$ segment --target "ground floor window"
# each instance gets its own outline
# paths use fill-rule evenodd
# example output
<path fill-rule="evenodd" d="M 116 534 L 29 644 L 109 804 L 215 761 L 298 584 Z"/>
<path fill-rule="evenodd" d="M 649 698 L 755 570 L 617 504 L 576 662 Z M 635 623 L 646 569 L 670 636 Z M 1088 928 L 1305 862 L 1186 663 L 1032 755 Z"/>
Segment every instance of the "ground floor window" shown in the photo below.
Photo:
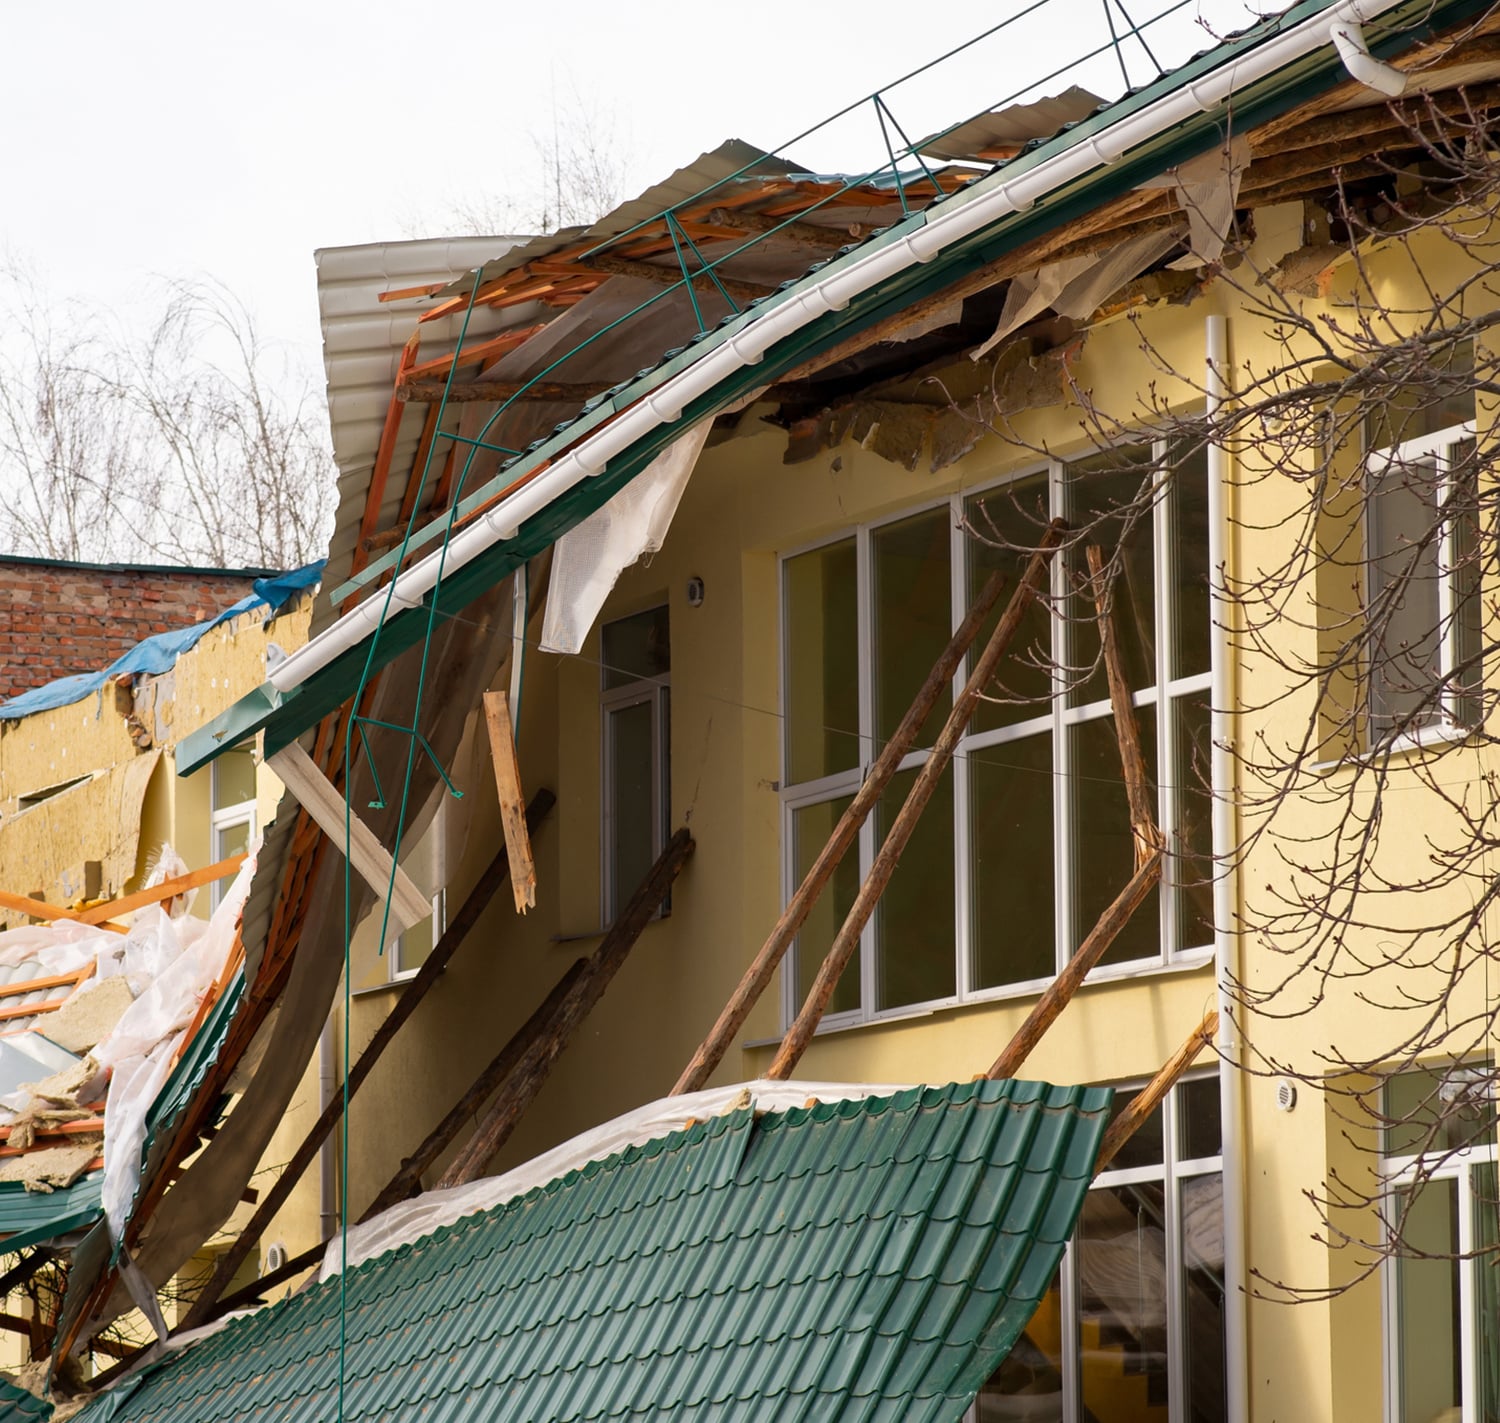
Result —
<path fill-rule="evenodd" d="M 1490 1071 L 1459 1067 L 1403 1074 L 1387 1085 L 1385 1167 L 1390 1186 L 1385 1223 L 1393 1254 L 1386 1268 L 1385 1297 L 1388 1416 L 1392 1423 L 1500 1423 L 1500 1278 L 1496 1264 L 1500 1243 L 1500 1196 L 1497 1192 L 1495 1124 Z"/>
<path fill-rule="evenodd" d="M 972 1423 L 1117 1423 L 1220 1423 L 1225 1414 L 1224 1237 L 1218 1076 L 1181 1082 L 1093 1185 L 1052 1288 L 1013 1350 L 982 1390 L 970 1417 Z M 1118 1095 L 1117 1111 L 1133 1096 L 1127 1089 Z"/>

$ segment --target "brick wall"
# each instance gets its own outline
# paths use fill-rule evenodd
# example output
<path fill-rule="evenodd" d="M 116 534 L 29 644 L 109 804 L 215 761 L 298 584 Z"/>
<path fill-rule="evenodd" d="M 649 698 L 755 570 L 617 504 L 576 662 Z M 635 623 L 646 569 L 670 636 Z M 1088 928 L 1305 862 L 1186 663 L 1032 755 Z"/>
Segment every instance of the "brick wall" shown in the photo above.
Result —
<path fill-rule="evenodd" d="M 58 563 L 0 557 L 0 701 L 66 675 L 102 669 L 143 638 L 211 618 L 250 592 L 260 570 L 214 570 Z"/>

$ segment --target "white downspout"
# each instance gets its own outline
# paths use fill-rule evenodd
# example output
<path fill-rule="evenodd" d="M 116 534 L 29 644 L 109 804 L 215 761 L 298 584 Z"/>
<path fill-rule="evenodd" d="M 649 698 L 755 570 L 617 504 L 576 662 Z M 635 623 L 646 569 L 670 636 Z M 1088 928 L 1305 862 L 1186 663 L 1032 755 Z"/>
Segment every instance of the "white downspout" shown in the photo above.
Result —
<path fill-rule="evenodd" d="M 339 1229 L 338 1209 L 336 1133 L 329 1132 L 319 1150 L 320 1216 L 320 1241 L 330 1240 Z M 321 1032 L 319 1043 L 319 1093 L 320 1113 L 327 1110 L 336 1089 L 335 1070 L 336 1052 L 334 1016 L 331 1012 Z"/>
<path fill-rule="evenodd" d="M 1209 559 L 1212 586 L 1211 715 L 1212 839 L 1215 867 L 1213 892 L 1222 1132 L 1227 1423 L 1246 1423 L 1249 1417 L 1246 1240 L 1246 1167 L 1242 1081 L 1238 1066 L 1231 981 L 1238 977 L 1237 938 L 1232 929 L 1235 913 L 1235 880 L 1223 869 L 1235 851 L 1234 760 L 1229 746 L 1231 691 L 1229 631 L 1230 611 L 1226 581 L 1228 530 L 1227 489 L 1230 457 L 1221 444 L 1214 443 L 1207 451 Z M 1207 411 L 1211 419 L 1222 407 L 1227 396 L 1228 340 L 1226 317 L 1212 314 L 1205 321 Z"/>

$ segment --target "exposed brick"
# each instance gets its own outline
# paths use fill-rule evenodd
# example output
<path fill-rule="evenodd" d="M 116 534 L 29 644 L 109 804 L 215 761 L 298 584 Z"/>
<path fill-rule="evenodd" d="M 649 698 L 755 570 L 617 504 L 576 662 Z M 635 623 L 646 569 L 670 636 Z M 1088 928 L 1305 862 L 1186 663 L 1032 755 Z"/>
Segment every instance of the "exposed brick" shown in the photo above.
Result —
<path fill-rule="evenodd" d="M 47 563 L 0 557 L 0 700 L 67 675 L 102 669 L 143 638 L 211 618 L 250 592 L 257 572 Z"/>

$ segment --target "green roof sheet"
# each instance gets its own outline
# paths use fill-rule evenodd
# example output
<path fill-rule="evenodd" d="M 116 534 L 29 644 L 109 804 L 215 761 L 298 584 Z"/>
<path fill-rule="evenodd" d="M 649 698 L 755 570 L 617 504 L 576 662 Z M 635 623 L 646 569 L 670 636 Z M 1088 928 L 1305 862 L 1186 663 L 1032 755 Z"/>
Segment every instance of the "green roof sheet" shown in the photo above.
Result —
<path fill-rule="evenodd" d="M 742 1109 L 613 1157 L 358 1266 L 347 1274 L 247 1317 L 123 1384 L 81 1415 L 91 1423 L 113 1420 L 301 1420 L 336 1416 L 342 1288 L 348 1288 L 344 1419 L 425 1417 L 446 1422 L 702 1416 L 724 1419 L 956 1420 L 1018 1336 L 1052 1278 L 1088 1187 L 1111 1100 L 1109 1090 L 979 1081 L 760 1116 Z"/>
<path fill-rule="evenodd" d="M 30 1392 L 13 1383 L 7 1378 L 0 1376 L 0 1423 L 38 1423 L 51 1417 L 53 1412 L 53 1406 Z"/>
<path fill-rule="evenodd" d="M 91 1225 L 103 1215 L 101 1202 L 103 1171 L 98 1170 L 83 1176 L 69 1186 L 46 1191 L 28 1191 L 21 1182 L 0 1182 L 0 1255 L 17 1252 L 27 1247 Z"/>

